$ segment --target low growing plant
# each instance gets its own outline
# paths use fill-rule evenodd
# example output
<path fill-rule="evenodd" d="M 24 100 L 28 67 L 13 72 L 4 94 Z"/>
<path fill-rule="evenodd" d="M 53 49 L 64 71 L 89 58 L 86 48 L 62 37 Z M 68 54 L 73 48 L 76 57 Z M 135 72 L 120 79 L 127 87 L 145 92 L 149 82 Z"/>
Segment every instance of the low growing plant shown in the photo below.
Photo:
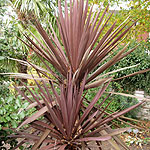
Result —
<path fill-rule="evenodd" d="M 20 111 L 21 109 L 25 109 L 29 104 L 27 100 L 22 101 L 22 97 L 20 95 L 18 96 L 9 88 L 12 82 L 8 77 L 3 78 L 2 76 L 0 79 L 0 111 L 0 130 L 4 127 L 8 128 L 10 127 L 15 128 L 17 127 L 19 122 L 27 115 L 28 115 L 27 112 Z"/>
<path fill-rule="evenodd" d="M 118 45 L 121 41 L 123 37 L 135 23 L 130 17 L 128 19 L 117 27 L 115 26 L 116 22 L 113 23 L 107 31 L 105 31 L 105 27 L 109 24 L 109 20 L 112 14 L 108 15 L 108 6 L 103 11 L 102 7 L 97 13 L 93 13 L 92 8 L 88 9 L 88 0 L 84 4 L 84 0 L 74 1 L 70 0 L 70 6 L 68 9 L 68 4 L 66 0 L 64 9 L 62 9 L 60 0 L 58 3 L 58 17 L 56 17 L 61 39 L 58 39 L 50 23 L 50 28 L 46 31 L 39 22 L 37 18 L 33 16 L 28 18 L 39 33 L 42 39 L 38 39 L 31 31 L 31 35 L 36 39 L 32 40 L 28 35 L 23 33 L 26 38 L 27 38 L 28 42 L 26 42 L 21 39 L 27 46 L 35 52 L 45 67 L 42 68 L 30 62 L 18 61 L 23 64 L 34 68 L 37 72 L 38 76 L 23 74 L 13 74 L 13 76 L 23 78 L 34 79 L 36 85 L 39 90 L 34 92 L 34 87 L 28 87 L 26 84 L 22 83 L 30 95 L 27 94 L 14 85 L 16 89 L 30 104 L 27 109 L 34 107 L 37 111 L 31 116 L 23 119 L 25 120 L 17 127 L 16 134 L 9 136 L 14 138 L 16 137 L 23 138 L 23 140 L 19 145 L 29 141 L 33 142 L 32 150 L 41 149 L 81 149 L 99 147 L 101 146 L 100 141 L 110 140 L 113 136 L 118 134 L 127 130 L 127 128 L 111 130 L 107 124 L 111 122 L 114 119 L 141 105 L 144 101 L 119 112 L 116 112 L 108 114 L 106 111 L 111 102 L 110 100 L 107 106 L 103 107 L 103 105 L 111 94 L 108 94 L 104 97 L 102 102 L 97 103 L 99 99 L 105 91 L 112 79 L 111 73 L 105 75 L 101 75 L 104 71 L 135 50 L 136 46 L 130 50 L 126 51 L 128 44 L 112 58 L 110 58 L 111 53 Z M 92 100 L 88 101 L 85 97 L 87 90 L 95 87 L 101 87 Z M 29 124 L 28 130 L 24 129 L 19 129 L 23 126 Z M 52 64 L 57 71 L 57 73 L 52 70 L 49 64 Z M 95 141 L 95 145 L 91 145 L 89 141 Z M 149 70 L 145 70 L 137 73 L 142 73 Z M 37 119 L 42 116 L 42 120 Z M 54 78 L 50 78 L 52 74 Z M 41 81 L 40 85 L 38 81 Z M 103 64 L 106 59 L 107 61 Z"/>
<path fill-rule="evenodd" d="M 21 100 L 21 96 L 16 96 L 16 94 L 11 91 L 8 87 L 9 87 L 12 81 L 10 81 L 10 79 L 8 77 L 0 76 L 0 149 L 4 150 L 8 150 L 8 146 L 7 149 L 5 146 L 6 144 L 10 146 L 10 149 L 14 148 L 17 144 L 17 140 L 9 138 L 8 135 L 12 134 L 13 132 L 14 131 L 10 129 L 12 128 L 16 128 L 23 118 L 27 115 L 31 114 L 31 111 L 25 112 L 24 111 L 20 112 L 21 109 L 25 109 L 29 104 L 27 101 L 23 101 Z M 1 69 L 0 68 L 0 72 L 3 72 L 7 70 Z"/>

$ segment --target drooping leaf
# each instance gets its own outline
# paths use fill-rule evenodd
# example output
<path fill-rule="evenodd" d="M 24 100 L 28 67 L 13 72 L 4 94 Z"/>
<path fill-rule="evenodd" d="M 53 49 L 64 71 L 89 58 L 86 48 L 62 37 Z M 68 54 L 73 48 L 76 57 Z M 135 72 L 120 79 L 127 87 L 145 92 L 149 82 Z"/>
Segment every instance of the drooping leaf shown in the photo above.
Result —
<path fill-rule="evenodd" d="M 48 111 L 48 108 L 46 106 L 44 107 L 39 110 L 34 114 L 30 117 L 25 120 L 17 129 L 18 129 L 27 124 L 28 124 L 37 119 L 41 116 L 45 114 L 44 113 Z"/>

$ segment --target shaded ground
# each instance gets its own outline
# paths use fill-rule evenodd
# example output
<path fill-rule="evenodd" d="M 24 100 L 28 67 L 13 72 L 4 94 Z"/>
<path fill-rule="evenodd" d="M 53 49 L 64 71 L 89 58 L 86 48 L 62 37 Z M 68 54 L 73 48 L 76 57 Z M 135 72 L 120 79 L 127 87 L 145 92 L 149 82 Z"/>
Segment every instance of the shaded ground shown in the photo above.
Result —
<path fill-rule="evenodd" d="M 134 145 L 129 147 L 130 149 L 131 150 L 150 150 L 150 144 L 146 144 L 148 145 L 143 145 L 140 147 L 141 146 L 136 146 Z M 108 142 L 103 142 L 102 145 L 102 150 L 117 150 L 111 146 Z M 97 148 L 91 147 L 91 150 L 99 150 L 99 148 Z M 9 145 L 6 145 L 6 149 L 9 149 Z M 120 149 L 120 150 L 124 150 L 121 146 Z M 19 148 L 15 150 L 21 150 Z M 0 150 L 2 150 L 1 147 Z M 94 147 L 94 144 L 93 145 Z"/>
<path fill-rule="evenodd" d="M 129 147 L 130 149 L 131 150 L 150 150 L 150 144 L 146 144 L 148 145 L 143 145 L 140 147 L 141 146 L 136 146 L 134 145 Z M 103 142 L 103 150 L 116 150 L 107 142 Z M 124 150 L 121 146 L 120 149 L 120 150 Z M 91 149 L 94 150 L 99 150 L 97 149 Z"/>

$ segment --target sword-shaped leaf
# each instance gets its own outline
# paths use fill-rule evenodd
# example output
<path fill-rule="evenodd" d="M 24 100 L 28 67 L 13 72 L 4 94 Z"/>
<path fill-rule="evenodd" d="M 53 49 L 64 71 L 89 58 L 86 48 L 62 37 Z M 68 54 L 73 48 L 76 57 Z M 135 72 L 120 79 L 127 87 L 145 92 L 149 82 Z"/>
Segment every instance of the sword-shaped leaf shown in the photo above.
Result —
<path fill-rule="evenodd" d="M 26 119 L 23 123 L 22 122 L 20 126 L 19 124 L 19 127 L 17 129 L 21 128 L 23 126 L 32 122 L 37 119 L 41 116 L 45 114 L 44 113 L 48 111 L 48 108 L 46 106 L 44 107 L 39 110 L 34 114 L 30 117 Z"/>

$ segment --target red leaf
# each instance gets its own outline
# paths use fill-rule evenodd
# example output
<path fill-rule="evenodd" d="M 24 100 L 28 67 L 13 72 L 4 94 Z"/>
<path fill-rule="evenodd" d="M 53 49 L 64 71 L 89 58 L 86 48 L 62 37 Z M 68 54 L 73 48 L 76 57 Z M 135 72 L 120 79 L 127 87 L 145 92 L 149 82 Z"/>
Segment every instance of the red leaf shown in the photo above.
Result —
<path fill-rule="evenodd" d="M 79 139 L 75 140 L 79 142 L 88 141 L 105 141 L 111 139 L 111 136 L 107 135 L 106 136 L 94 137 L 87 137 Z"/>
<path fill-rule="evenodd" d="M 42 108 L 35 113 L 30 117 L 25 120 L 17 129 L 21 128 L 23 126 L 32 122 L 37 119 L 41 116 L 45 114 L 44 113 L 48 111 L 48 108 L 46 106 Z"/>

